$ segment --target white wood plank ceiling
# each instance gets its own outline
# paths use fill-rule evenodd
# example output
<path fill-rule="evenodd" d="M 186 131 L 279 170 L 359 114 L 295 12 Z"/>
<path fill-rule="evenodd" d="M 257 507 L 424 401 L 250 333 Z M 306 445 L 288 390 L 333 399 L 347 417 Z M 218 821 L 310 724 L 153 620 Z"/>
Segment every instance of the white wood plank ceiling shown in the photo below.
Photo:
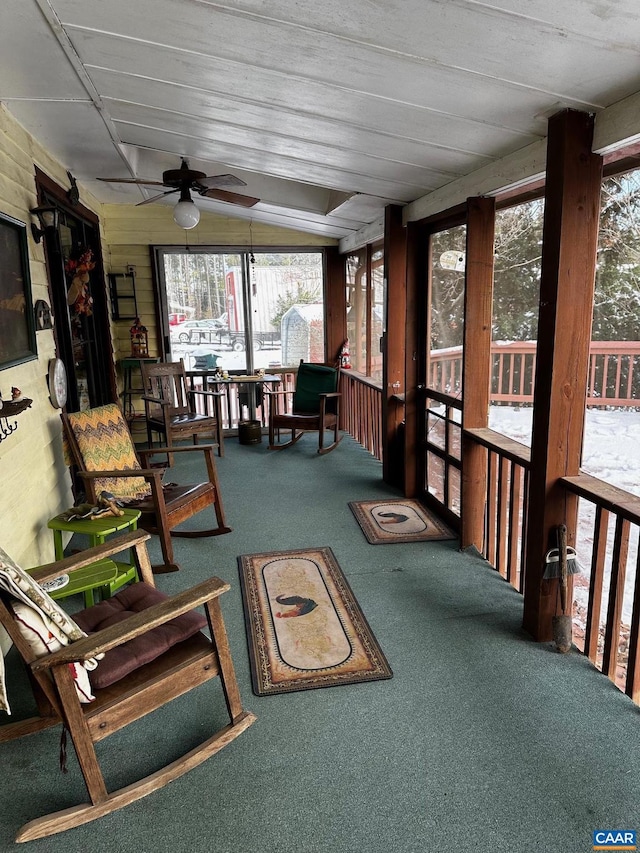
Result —
<path fill-rule="evenodd" d="M 97 182 L 98 176 L 160 180 L 163 170 L 178 168 L 182 157 L 208 175 L 232 172 L 247 183 L 238 191 L 262 199 L 250 210 L 196 196 L 200 208 L 333 237 L 348 237 L 381 217 L 385 204 L 411 202 L 546 136 L 546 118 L 566 106 L 597 113 L 640 90 L 640 4 L 633 0 L 358 0 L 229 0 L 224 4 L 200 0 L 49 0 L 3 0 L 0 12 L 0 99 L 17 120 L 101 201 L 133 205 L 156 193 L 158 188 Z"/>

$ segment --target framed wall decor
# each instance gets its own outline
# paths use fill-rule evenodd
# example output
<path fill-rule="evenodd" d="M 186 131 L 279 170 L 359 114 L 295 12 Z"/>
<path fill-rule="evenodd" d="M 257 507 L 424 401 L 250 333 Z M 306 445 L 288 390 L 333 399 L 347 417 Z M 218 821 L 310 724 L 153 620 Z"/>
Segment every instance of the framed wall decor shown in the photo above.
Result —
<path fill-rule="evenodd" d="M 37 358 L 37 351 L 28 254 L 27 231 L 25 224 L 5 214 L 0 213 L 0 370 Z"/>

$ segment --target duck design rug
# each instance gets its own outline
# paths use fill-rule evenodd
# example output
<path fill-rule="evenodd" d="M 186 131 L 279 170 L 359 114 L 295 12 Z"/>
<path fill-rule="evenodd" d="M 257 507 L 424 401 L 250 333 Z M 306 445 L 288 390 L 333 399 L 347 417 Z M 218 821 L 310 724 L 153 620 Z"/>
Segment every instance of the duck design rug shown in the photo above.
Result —
<path fill-rule="evenodd" d="M 417 501 L 408 499 L 394 499 L 385 501 L 375 500 L 350 502 L 349 506 L 370 544 L 402 543 L 435 540 L 445 540 L 458 538 L 455 533 Z"/>
<path fill-rule="evenodd" d="M 245 616 L 253 689 L 257 696 L 392 678 L 392 672 L 330 548 L 323 547 L 298 551 L 281 551 L 239 556 L 238 561 Z"/>

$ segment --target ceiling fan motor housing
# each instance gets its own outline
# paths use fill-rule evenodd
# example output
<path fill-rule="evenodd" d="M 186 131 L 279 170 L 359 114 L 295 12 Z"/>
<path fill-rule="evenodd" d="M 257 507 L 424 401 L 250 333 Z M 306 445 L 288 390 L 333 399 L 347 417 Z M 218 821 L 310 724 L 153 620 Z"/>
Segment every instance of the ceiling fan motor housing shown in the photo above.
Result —
<path fill-rule="evenodd" d="M 180 169 L 168 170 L 163 172 L 163 183 L 168 186 L 174 186 L 178 188 L 185 183 L 188 187 L 207 177 L 206 173 L 189 169 L 182 166 Z"/>

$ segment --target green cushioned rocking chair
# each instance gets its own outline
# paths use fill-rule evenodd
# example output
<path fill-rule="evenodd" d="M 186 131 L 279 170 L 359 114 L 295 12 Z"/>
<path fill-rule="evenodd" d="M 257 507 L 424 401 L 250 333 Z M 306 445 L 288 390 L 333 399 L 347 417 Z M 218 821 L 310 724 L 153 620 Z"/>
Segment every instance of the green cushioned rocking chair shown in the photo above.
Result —
<path fill-rule="evenodd" d="M 270 400 L 269 429 L 269 450 L 279 450 L 291 446 L 299 440 L 306 431 L 319 431 L 319 454 L 325 454 L 336 448 L 341 439 L 339 432 L 339 408 L 340 394 L 338 390 L 339 372 L 336 368 L 321 364 L 301 362 L 299 366 L 295 391 L 265 391 Z M 291 437 L 289 441 L 276 443 L 276 434 L 282 429 L 291 430 Z M 333 430 L 333 440 L 328 446 L 324 446 L 325 430 Z M 280 412 L 280 400 L 284 401 L 284 412 Z M 292 395 L 292 401 L 288 400 L 287 395 Z"/>

